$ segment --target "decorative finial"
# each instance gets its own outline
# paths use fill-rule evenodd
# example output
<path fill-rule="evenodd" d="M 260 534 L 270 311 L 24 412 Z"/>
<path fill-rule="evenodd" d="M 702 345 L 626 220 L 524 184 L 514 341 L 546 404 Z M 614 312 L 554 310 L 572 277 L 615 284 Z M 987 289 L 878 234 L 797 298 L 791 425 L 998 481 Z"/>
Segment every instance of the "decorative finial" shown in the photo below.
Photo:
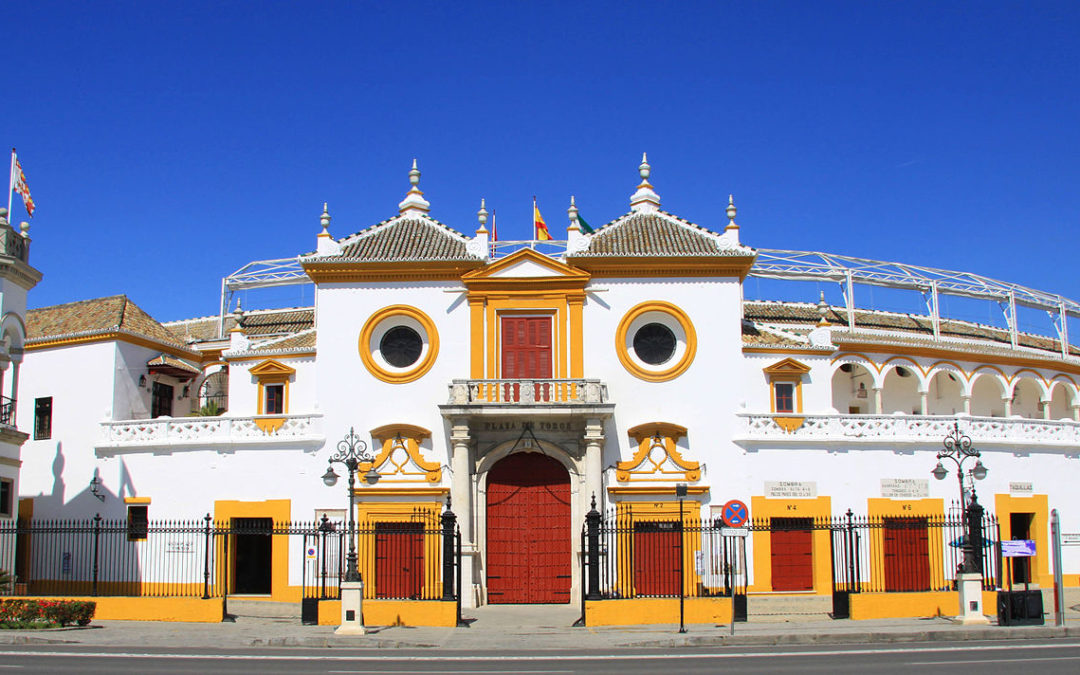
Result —
<path fill-rule="evenodd" d="M 20 224 L 20 229 L 21 235 L 25 238 L 29 237 L 30 224 L 26 221 L 22 221 Z"/>
<path fill-rule="evenodd" d="M 486 233 L 486 223 L 488 219 L 488 212 L 486 209 L 486 200 L 482 197 L 480 210 L 477 213 L 478 219 L 480 226 L 477 232 L 480 233 Z"/>
<path fill-rule="evenodd" d="M 735 223 L 735 219 L 737 211 L 733 199 L 733 195 L 729 194 L 729 202 L 726 210 L 726 214 L 729 219 L 729 223 L 726 229 L 737 229 L 738 225 Z"/>
<path fill-rule="evenodd" d="M 0 223 L 7 224 L 8 211 L 7 208 L 0 207 Z"/>
<path fill-rule="evenodd" d="M 817 308 L 820 318 L 818 324 L 819 327 L 830 325 L 826 317 L 829 310 L 829 306 L 826 301 L 824 295 L 824 291 L 820 291 L 820 299 L 817 304 Z"/>
<path fill-rule="evenodd" d="M 235 325 L 234 329 L 241 329 L 243 325 L 244 317 L 244 313 L 241 305 L 241 301 L 238 297 L 236 307 L 233 313 L 233 317 L 236 325 Z"/>
<path fill-rule="evenodd" d="M 575 203 L 575 198 L 572 194 L 570 201 L 570 205 L 568 209 L 568 215 L 570 220 L 576 225 L 576 221 L 578 220 L 578 215 L 579 211 Z"/>
<path fill-rule="evenodd" d="M 409 177 L 410 183 L 414 188 L 418 186 L 421 173 L 418 169 L 417 161 L 414 157 L 412 167 L 409 173 Z"/>
<path fill-rule="evenodd" d="M 596 496 L 595 492 L 593 492 L 591 498 L 591 508 L 594 512 L 596 509 Z"/>
<path fill-rule="evenodd" d="M 642 161 L 639 167 L 639 172 L 641 179 L 640 183 L 637 187 L 637 191 L 631 196 L 631 209 L 636 212 L 641 211 L 647 212 L 659 210 L 660 202 L 660 198 L 653 189 L 653 187 L 648 180 L 651 174 L 651 168 L 647 161 L 647 154 L 643 152 Z"/>
<path fill-rule="evenodd" d="M 328 212 L 328 203 L 324 201 L 324 209 L 320 218 L 320 222 L 323 230 L 322 234 L 328 235 L 328 228 L 331 221 L 331 217 Z"/>
<path fill-rule="evenodd" d="M 417 161 L 414 157 L 411 169 L 409 173 L 410 189 L 407 194 L 405 199 L 399 205 L 399 210 L 402 215 L 409 211 L 416 211 L 420 213 L 425 214 L 430 210 L 430 203 L 423 198 L 423 193 L 418 187 L 421 173 L 417 167 Z"/>

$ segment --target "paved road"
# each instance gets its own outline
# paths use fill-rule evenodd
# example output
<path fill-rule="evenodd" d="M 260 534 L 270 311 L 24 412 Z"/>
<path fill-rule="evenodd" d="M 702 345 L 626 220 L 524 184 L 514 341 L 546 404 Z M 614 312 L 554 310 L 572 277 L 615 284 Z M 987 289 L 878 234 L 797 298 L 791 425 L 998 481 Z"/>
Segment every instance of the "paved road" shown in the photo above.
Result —
<path fill-rule="evenodd" d="M 1080 673 L 1080 640 L 1056 640 L 1047 642 L 919 643 L 897 645 L 803 648 L 684 648 L 677 650 L 620 650 L 616 651 L 469 653 L 450 651 L 361 650 L 347 649 L 173 650 L 88 649 L 58 646 L 10 647 L 0 649 L 0 675 L 68 672 L 91 673 L 155 673 L 168 674 L 251 673 L 261 675 L 316 673 L 343 675 L 366 673 L 426 673 L 441 675 L 560 673 L 618 674 L 691 673 L 892 673 L 909 675 L 916 668 L 919 673 L 978 674 L 1001 672 Z"/>

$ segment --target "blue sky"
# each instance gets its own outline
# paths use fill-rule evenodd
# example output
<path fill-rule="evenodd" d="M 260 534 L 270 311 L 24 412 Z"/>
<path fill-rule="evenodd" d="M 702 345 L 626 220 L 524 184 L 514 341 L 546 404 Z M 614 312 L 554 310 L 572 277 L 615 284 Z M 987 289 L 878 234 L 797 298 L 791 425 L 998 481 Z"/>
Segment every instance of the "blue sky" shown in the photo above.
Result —
<path fill-rule="evenodd" d="M 494 3 L 44 2 L 5 5 L 7 54 L 2 142 L 17 148 L 38 208 L 32 227 L 32 261 L 46 276 L 29 298 L 33 307 L 123 292 L 161 321 L 216 313 L 221 278 L 251 260 L 292 256 L 314 248 L 322 202 L 329 201 L 335 237 L 351 233 L 393 215 L 406 190 L 409 164 L 418 157 L 433 216 L 471 235 L 481 196 L 498 214 L 501 239 L 528 237 L 533 194 L 557 237 L 564 232 L 569 195 L 574 194 L 582 214 L 594 227 L 627 212 L 642 151 L 647 150 L 663 208 L 712 229 L 722 228 L 727 194 L 735 193 L 743 241 L 751 246 L 822 251 L 971 271 L 1080 299 L 1075 262 L 1080 203 L 1080 3 L 802 2 Z M 311 301 L 293 288 L 270 299 L 280 305 Z M 17 199 L 13 219 L 26 219 Z"/>

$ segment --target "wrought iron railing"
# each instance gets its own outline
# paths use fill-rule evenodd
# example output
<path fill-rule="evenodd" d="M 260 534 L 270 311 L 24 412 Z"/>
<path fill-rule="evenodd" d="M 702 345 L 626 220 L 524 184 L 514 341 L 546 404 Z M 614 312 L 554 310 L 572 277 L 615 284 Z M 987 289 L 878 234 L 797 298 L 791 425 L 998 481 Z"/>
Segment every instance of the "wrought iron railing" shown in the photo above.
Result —
<path fill-rule="evenodd" d="M 0 424 L 11 426 L 15 426 L 15 412 L 16 400 L 5 396 L 0 396 Z"/>
<path fill-rule="evenodd" d="M 607 399 L 606 386 L 601 381 L 592 379 L 525 379 L 477 379 L 463 380 L 455 379 L 449 387 L 449 403 L 453 405 L 482 404 L 508 404 L 531 405 L 572 404 L 605 403 Z"/>
<path fill-rule="evenodd" d="M 0 592 L 37 596 L 77 595 L 116 596 L 222 597 L 228 595 L 271 594 L 272 554 L 279 551 L 299 557 L 288 566 L 288 586 L 300 585 L 305 598 L 336 599 L 345 569 L 348 531 L 345 523 L 325 518 L 317 522 L 274 522 L 270 519 L 241 518 L 215 522 L 209 515 L 201 519 L 133 522 L 100 518 L 81 520 L 22 520 L 0 524 L 0 560 L 13 562 L 14 584 Z M 454 516 L 448 512 L 441 515 L 416 514 L 407 522 L 374 523 L 356 529 L 354 534 L 367 599 L 456 600 L 460 541 Z"/>
<path fill-rule="evenodd" d="M 966 433 L 983 445 L 1013 445 L 1026 442 L 1043 445 L 1070 446 L 1080 445 L 1080 422 L 1060 420 L 942 415 L 817 414 L 738 413 L 741 429 L 736 438 L 737 442 L 769 441 L 774 442 L 842 441 L 847 442 L 932 442 L 939 446 L 941 438 L 949 433 L 958 419 L 962 419 Z"/>

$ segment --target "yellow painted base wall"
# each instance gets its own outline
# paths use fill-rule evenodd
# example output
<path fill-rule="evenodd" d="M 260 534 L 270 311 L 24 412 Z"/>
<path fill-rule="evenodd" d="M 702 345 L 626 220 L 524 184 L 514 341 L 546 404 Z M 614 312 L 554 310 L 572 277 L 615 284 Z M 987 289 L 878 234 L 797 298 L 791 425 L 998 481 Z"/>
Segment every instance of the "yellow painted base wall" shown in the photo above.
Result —
<path fill-rule="evenodd" d="M 679 600 L 675 598 L 640 598 L 630 599 L 586 601 L 586 626 L 642 625 L 655 624 L 679 624 Z M 732 615 L 732 598 L 686 598 L 684 609 L 684 622 L 690 624 L 721 624 L 730 622 Z"/>
<path fill-rule="evenodd" d="M 900 593 L 859 593 L 850 595 L 850 619 L 857 620 L 892 618 L 955 616 L 960 612 L 958 591 L 946 592 Z M 996 591 L 983 591 L 983 614 L 996 615 Z"/>
<path fill-rule="evenodd" d="M 97 603 L 93 620 L 114 620 L 219 623 L 224 619 L 224 601 L 220 598 L 206 599 L 196 598 L 154 597 L 50 596 L 46 597 L 34 596 L 20 599 L 39 600 L 67 600 L 90 601 Z"/>
<path fill-rule="evenodd" d="M 415 626 L 451 627 L 457 626 L 457 602 L 393 600 L 364 600 L 362 611 L 364 626 L 387 626 L 392 625 Z M 339 600 L 323 600 L 319 602 L 318 625 L 329 626 L 337 626 L 341 624 L 341 604 Z"/>

